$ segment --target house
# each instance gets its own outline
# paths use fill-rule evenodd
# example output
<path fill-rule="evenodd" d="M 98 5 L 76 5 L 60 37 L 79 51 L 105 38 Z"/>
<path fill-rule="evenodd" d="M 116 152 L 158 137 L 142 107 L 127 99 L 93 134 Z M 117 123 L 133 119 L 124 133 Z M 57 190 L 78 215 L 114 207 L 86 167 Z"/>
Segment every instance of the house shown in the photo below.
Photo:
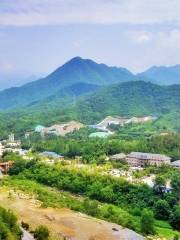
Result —
<path fill-rule="evenodd" d="M 37 125 L 35 128 L 35 132 L 40 133 L 41 133 L 41 130 L 42 132 L 45 127 L 41 125 Z"/>
<path fill-rule="evenodd" d="M 0 178 L 4 177 L 3 176 L 2 172 L 2 168 L 0 168 Z"/>
<path fill-rule="evenodd" d="M 21 146 L 21 141 L 17 140 L 15 141 L 9 142 L 11 141 L 6 142 L 5 148 L 6 147 L 7 149 L 8 147 L 13 148 L 17 148 Z"/>
<path fill-rule="evenodd" d="M 126 160 L 129 165 L 135 167 L 143 167 L 147 165 L 156 165 L 158 166 L 164 164 L 170 164 L 170 162 L 171 158 L 167 156 L 159 154 L 146 153 L 136 152 L 131 152 L 131 153 L 127 155 Z"/>
<path fill-rule="evenodd" d="M 126 155 L 123 153 L 118 153 L 120 154 L 111 155 L 109 158 L 109 160 L 114 161 L 124 161 L 126 159 Z"/>
<path fill-rule="evenodd" d="M 129 119 L 126 123 L 129 124 L 130 123 L 141 124 L 149 121 L 153 121 L 157 119 L 156 117 L 149 116 L 146 116 L 142 117 L 133 117 Z"/>
<path fill-rule="evenodd" d="M 99 129 L 105 130 L 109 127 L 107 126 L 113 125 L 117 125 L 124 126 L 124 125 L 128 119 L 123 117 L 113 117 L 109 116 L 107 117 L 99 123 L 96 125 Z"/>
<path fill-rule="evenodd" d="M 13 165 L 13 161 L 10 161 L 6 162 L 0 163 L 0 171 L 3 173 L 7 173 L 12 166 Z"/>
<path fill-rule="evenodd" d="M 0 143 L 0 157 L 3 155 L 4 149 L 3 145 Z"/>
<path fill-rule="evenodd" d="M 52 164 L 50 165 L 57 163 L 62 160 L 64 160 L 64 156 L 62 155 L 60 155 L 54 152 L 44 151 L 46 152 L 43 152 L 39 154 L 42 158 L 46 164 Z"/>
<path fill-rule="evenodd" d="M 173 162 L 172 161 L 171 166 L 172 166 L 176 168 L 180 168 L 180 160 L 178 160 Z"/>
<path fill-rule="evenodd" d="M 50 127 L 44 128 L 41 133 L 45 134 L 43 135 L 50 134 L 54 134 L 58 136 L 65 136 L 67 134 L 84 127 L 85 126 L 81 123 L 74 121 L 70 121 L 70 122 L 62 124 L 56 124 Z"/>
<path fill-rule="evenodd" d="M 93 133 L 92 133 L 88 136 L 91 138 L 106 138 L 112 134 L 108 132 L 95 132 Z"/>

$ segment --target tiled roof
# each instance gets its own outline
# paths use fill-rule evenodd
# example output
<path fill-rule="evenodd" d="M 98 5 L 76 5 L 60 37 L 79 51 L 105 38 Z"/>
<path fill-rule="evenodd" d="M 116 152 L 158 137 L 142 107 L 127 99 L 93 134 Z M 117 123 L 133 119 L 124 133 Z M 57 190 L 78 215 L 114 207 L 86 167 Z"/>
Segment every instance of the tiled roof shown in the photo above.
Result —
<path fill-rule="evenodd" d="M 167 156 L 159 154 L 148 153 L 136 152 L 132 152 L 126 157 L 137 158 L 143 160 L 156 160 L 163 161 L 170 160 L 171 158 Z"/>
<path fill-rule="evenodd" d="M 171 165 L 174 166 L 180 167 L 180 160 L 179 160 L 172 162 Z"/>

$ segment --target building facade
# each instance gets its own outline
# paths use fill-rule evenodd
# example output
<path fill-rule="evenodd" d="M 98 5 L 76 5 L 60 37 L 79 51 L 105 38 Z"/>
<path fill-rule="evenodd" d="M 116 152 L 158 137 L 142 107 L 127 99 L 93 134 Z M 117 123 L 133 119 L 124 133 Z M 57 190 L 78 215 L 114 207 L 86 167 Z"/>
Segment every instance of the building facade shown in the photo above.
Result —
<path fill-rule="evenodd" d="M 163 164 L 168 164 L 169 166 L 171 158 L 167 156 L 159 154 L 146 153 L 136 152 L 131 152 L 131 153 L 127 155 L 126 160 L 129 165 L 135 167 L 143 167 L 147 165 L 154 165 L 159 166 Z"/>

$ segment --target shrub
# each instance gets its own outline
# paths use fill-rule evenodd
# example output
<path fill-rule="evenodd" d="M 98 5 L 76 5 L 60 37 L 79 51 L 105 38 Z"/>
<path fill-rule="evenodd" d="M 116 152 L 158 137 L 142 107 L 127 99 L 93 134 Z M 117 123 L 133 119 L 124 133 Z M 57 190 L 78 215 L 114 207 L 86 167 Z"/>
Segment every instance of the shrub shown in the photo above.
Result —
<path fill-rule="evenodd" d="M 48 240 L 49 238 L 49 231 L 47 227 L 42 225 L 40 226 L 39 227 L 35 229 L 34 233 L 34 237 L 38 240 Z"/>
<path fill-rule="evenodd" d="M 152 211 L 145 209 L 142 211 L 141 220 L 141 229 L 142 233 L 147 234 L 153 234 L 155 233 L 154 222 L 154 217 Z"/>

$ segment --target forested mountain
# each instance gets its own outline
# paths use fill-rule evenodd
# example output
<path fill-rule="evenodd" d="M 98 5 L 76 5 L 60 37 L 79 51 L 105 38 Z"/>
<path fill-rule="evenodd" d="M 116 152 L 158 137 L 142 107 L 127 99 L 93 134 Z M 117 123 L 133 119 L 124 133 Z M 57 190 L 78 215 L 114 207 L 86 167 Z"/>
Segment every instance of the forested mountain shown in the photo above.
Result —
<path fill-rule="evenodd" d="M 161 86 L 153 84 L 149 82 L 137 81 L 133 81 L 106 87 L 95 92 L 84 98 L 77 103 L 76 108 L 77 114 L 81 120 L 90 123 L 101 119 L 109 115 L 139 116 L 146 115 L 150 114 L 156 116 L 166 115 L 172 113 L 175 115 L 180 111 L 180 85 L 165 86 Z"/>
<path fill-rule="evenodd" d="M 123 83 L 99 88 L 94 85 L 89 85 L 80 83 L 73 86 L 73 88 L 69 87 L 65 88 L 64 95 L 58 93 L 38 102 L 35 102 L 23 108 L 16 109 L 0 114 L 0 128 L 4 129 L 4 131 L 23 132 L 27 130 L 32 130 L 36 124 L 50 125 L 54 123 L 72 120 L 78 120 L 86 124 L 91 124 L 96 123 L 109 115 L 131 116 L 138 116 L 151 115 L 159 117 L 156 123 L 161 129 L 165 127 L 171 129 L 175 129 L 179 131 L 180 105 L 180 85 L 164 86 L 155 85 L 149 82 L 137 81 Z M 86 87 L 91 88 L 93 92 L 86 91 L 87 95 L 81 95 L 78 86 L 85 92 Z M 6 134 L 1 131 L 1 135 Z M 76 87 L 76 94 L 74 90 Z"/>
<path fill-rule="evenodd" d="M 41 108 L 45 109 L 50 107 L 50 106 L 54 109 L 59 108 L 63 108 L 68 107 L 72 104 L 76 104 L 76 102 L 82 94 L 84 96 L 89 93 L 97 90 L 102 87 L 97 85 L 85 83 L 77 83 L 70 86 L 63 88 L 58 91 L 53 95 L 47 97 L 39 101 L 36 101 L 31 103 L 27 105 L 28 109 L 32 109 L 33 111 L 37 110 L 41 110 Z"/>
<path fill-rule="evenodd" d="M 179 65 L 172 67 L 153 67 L 146 71 L 140 74 L 136 75 L 132 74 L 131 72 L 124 68 L 110 67 L 104 64 L 99 64 L 91 60 L 87 59 L 83 59 L 79 57 L 75 57 L 57 69 L 46 77 L 29 83 L 24 85 L 20 87 L 16 87 L 10 88 L 0 92 L 0 109 L 3 110 L 15 108 L 25 106 L 33 103 L 37 101 L 43 100 L 48 97 L 54 95 L 63 96 L 66 88 L 71 86 L 71 89 L 78 83 L 90 84 L 99 86 L 103 86 L 141 79 L 146 82 L 149 81 L 153 82 L 157 84 L 166 85 L 170 85 L 176 83 L 180 83 L 180 67 Z M 83 87 L 81 91 L 79 87 L 79 89 L 82 96 L 85 92 Z"/>
<path fill-rule="evenodd" d="M 157 84 L 164 85 L 180 84 L 180 65 L 176 65 L 176 66 L 169 67 L 161 66 L 160 67 L 154 66 L 150 68 L 144 72 L 141 73 L 137 75 L 140 78 L 144 79 L 148 79 L 148 80 Z"/>
<path fill-rule="evenodd" d="M 95 61 L 83 59 L 79 57 L 75 57 L 65 64 L 46 77 L 36 81 L 27 84 L 20 87 L 16 87 L 5 90 L 0 93 L 0 109 L 8 109 L 16 107 L 24 106 L 34 101 L 37 101 L 52 95 L 63 88 L 73 85 L 80 82 L 83 83 L 99 85 L 108 85 L 116 83 L 125 81 L 134 80 L 135 76 L 130 72 L 127 69 L 114 67 L 109 67 L 103 64 L 97 64 Z"/>

